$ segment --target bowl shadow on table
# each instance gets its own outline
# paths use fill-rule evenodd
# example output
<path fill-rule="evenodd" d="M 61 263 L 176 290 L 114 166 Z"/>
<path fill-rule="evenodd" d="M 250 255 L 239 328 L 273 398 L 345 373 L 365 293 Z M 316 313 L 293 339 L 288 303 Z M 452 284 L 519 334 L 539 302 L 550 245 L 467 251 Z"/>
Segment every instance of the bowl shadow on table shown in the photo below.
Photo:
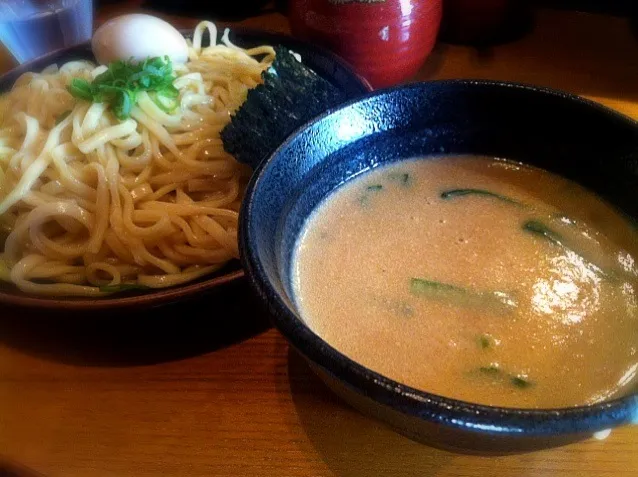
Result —
<path fill-rule="evenodd" d="M 385 475 L 417 476 L 430 474 L 439 467 L 449 467 L 453 460 L 463 455 L 488 458 L 499 456 L 512 456 L 559 447 L 582 440 L 587 436 L 571 437 L 549 441 L 541 440 L 521 445 L 507 445 L 499 447 L 479 446 L 472 448 L 453 448 L 439 440 L 442 430 L 433 428 L 431 435 L 405 435 L 378 421 L 362 414 L 347 404 L 335 394 L 320 380 L 300 354 L 291 349 L 288 358 L 288 371 L 291 394 L 301 424 L 313 446 L 330 468 L 340 477 L 350 477 L 372 475 L 369 471 L 381 477 Z M 365 456 L 365 458 L 351 459 L 353 455 Z M 489 441 L 483 437 L 478 437 L 482 441 Z"/>
<path fill-rule="evenodd" d="M 67 312 L 61 313 L 46 312 L 28 313 L 18 309 L 4 308 L 0 314 L 0 343 L 25 353 L 45 359 L 81 366 L 137 366 L 182 359 L 213 351 L 250 338 L 270 328 L 268 317 L 250 290 L 246 281 L 242 278 L 211 291 L 200 297 L 184 302 L 129 312 L 116 311 L 104 312 Z"/>
<path fill-rule="evenodd" d="M 45 477 L 44 475 L 11 460 L 4 458 L 0 455 L 0 477 Z"/>
<path fill-rule="evenodd" d="M 453 458 L 453 454 L 420 444 L 397 433 L 382 423 L 363 415 L 346 404 L 324 385 L 310 368 L 304 358 L 291 348 L 288 354 L 288 382 L 280 385 L 290 387 L 290 392 L 300 423 L 312 446 L 309 452 L 316 452 L 335 475 L 339 477 L 377 477 L 392 476 L 419 477 L 436 474 L 436 470 Z"/>

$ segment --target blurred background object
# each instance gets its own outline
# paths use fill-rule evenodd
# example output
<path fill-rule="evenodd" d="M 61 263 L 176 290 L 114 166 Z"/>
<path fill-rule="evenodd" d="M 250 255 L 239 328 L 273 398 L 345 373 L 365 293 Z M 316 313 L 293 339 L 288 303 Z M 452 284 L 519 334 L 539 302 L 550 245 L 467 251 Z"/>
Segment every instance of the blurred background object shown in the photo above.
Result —
<path fill-rule="evenodd" d="M 530 6 L 528 0 L 444 0 L 444 13 L 441 31 L 441 38 L 444 42 L 477 45 L 490 45 L 507 42 L 519 38 L 529 31 L 532 19 Z"/>
<path fill-rule="evenodd" d="M 292 33 L 299 38 L 327 47 L 345 59 L 376 88 L 390 86 L 413 77 L 431 51 L 436 41 L 442 14 L 441 0 L 288 0 L 288 11 Z"/>
<path fill-rule="evenodd" d="M 55 50 L 75 45 L 89 40 L 92 34 L 93 18 L 93 9 L 92 0 L 1 0 L 0 5 L 0 40 L 12 54 L 18 62 L 22 63 Z"/>
<path fill-rule="evenodd" d="M 285 15 L 287 14 L 288 8 L 288 0 L 274 0 L 275 9 L 279 12 Z"/>
<path fill-rule="evenodd" d="M 203 3 L 198 1 L 188 0 L 177 1 L 175 0 L 147 0 L 142 6 L 152 8 L 166 12 L 187 16 L 191 16 L 203 19 L 220 20 L 237 20 L 249 17 L 258 14 L 270 0 L 245 0 L 215 1 Z"/>
<path fill-rule="evenodd" d="M 536 0 L 533 2 L 536 6 L 549 7 L 559 9 L 601 13 L 622 16 L 626 16 L 635 15 L 638 11 L 638 2 L 635 0 Z"/>

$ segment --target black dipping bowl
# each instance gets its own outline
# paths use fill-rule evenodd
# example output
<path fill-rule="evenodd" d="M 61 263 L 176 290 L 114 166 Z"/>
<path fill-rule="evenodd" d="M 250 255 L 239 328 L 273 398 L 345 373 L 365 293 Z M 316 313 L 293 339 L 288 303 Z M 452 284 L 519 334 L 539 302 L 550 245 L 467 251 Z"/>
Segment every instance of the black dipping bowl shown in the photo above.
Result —
<path fill-rule="evenodd" d="M 476 154 L 502 157 L 537 166 L 580 183 L 602 196 L 631 218 L 638 219 L 638 123 L 590 101 L 556 91 L 515 84 L 479 81 L 445 81 L 416 84 L 378 92 L 329 112 L 295 132 L 268 160 L 261 164 L 249 184 L 240 219 L 240 244 L 244 268 L 253 287 L 268 305 L 277 328 L 310 363 L 312 367 L 333 390 L 362 411 L 382 419 L 404 434 L 439 446 L 496 452 L 532 449 L 581 439 L 601 430 L 638 421 L 638 393 L 607 402 L 577 408 L 534 410 L 492 407 L 450 399 L 413 389 L 376 373 L 347 358 L 317 336 L 300 319 L 291 296 L 291 259 L 297 238 L 308 216 L 327 195 L 361 172 L 410 157 L 437 154 Z"/>

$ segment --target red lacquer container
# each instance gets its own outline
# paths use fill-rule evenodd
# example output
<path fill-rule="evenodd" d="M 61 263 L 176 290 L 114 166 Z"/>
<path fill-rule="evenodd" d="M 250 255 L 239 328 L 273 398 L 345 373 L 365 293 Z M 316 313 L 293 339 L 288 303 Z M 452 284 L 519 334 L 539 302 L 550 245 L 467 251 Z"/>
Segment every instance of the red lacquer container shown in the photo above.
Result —
<path fill-rule="evenodd" d="M 288 9 L 292 33 L 297 37 L 326 47 L 341 56 L 352 65 L 359 74 L 365 78 L 376 88 L 390 86 L 412 78 L 416 73 L 434 47 L 441 22 L 442 10 L 441 0 L 290 0 Z"/>

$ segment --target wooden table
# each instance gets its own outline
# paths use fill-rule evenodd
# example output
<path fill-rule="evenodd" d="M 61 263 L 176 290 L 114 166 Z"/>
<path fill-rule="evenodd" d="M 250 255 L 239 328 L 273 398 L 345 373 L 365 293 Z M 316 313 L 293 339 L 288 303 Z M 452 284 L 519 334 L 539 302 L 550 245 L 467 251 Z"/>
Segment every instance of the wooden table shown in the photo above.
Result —
<path fill-rule="evenodd" d="M 0 475 L 93 476 L 298 476 L 309 477 L 456 476 L 460 477 L 499 476 L 638 476 L 638 428 L 617 429 L 606 441 L 593 440 L 535 453 L 490 457 L 454 454 L 417 444 L 388 430 L 384 425 L 358 414 L 334 397 L 315 377 L 275 330 L 269 328 L 267 316 L 251 296 L 244 281 L 201 301 L 202 311 L 195 312 L 193 307 L 175 307 L 130 315 L 63 317 L 46 314 L 0 309 Z M 523 40 L 481 53 L 465 47 L 440 46 L 421 70 L 417 79 L 476 77 L 523 81 L 566 89 L 596 99 L 638 119 L 638 44 L 627 22 L 618 18 L 540 10 L 534 32 Z M 286 19 L 275 13 L 249 19 L 242 23 L 286 32 Z M 99 11 L 99 21 L 123 9 L 120 5 Z M 5 56 L 0 63 L 6 69 L 10 63 Z"/>

